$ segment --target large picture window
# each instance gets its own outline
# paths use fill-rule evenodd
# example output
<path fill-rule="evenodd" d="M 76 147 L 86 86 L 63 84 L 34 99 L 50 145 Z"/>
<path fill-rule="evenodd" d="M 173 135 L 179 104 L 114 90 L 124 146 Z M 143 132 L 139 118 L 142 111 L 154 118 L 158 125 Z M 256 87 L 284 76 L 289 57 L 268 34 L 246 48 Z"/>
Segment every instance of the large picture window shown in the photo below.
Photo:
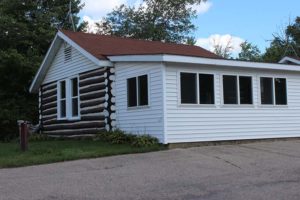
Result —
<path fill-rule="evenodd" d="M 148 77 L 147 75 L 143 75 L 141 76 L 135 77 L 127 79 L 127 95 L 128 107 L 134 107 L 143 106 L 147 106 L 148 104 Z"/>
<path fill-rule="evenodd" d="M 214 75 L 210 74 L 187 73 L 185 73 L 181 72 L 183 73 L 180 73 L 180 82 L 181 100 L 181 104 L 213 104 L 215 103 L 214 98 Z"/>
<path fill-rule="evenodd" d="M 240 76 L 228 75 L 224 75 L 223 78 L 223 98 L 224 104 L 253 104 L 253 100 L 252 95 L 253 97 L 252 86 L 252 77 L 248 76 Z"/>
<path fill-rule="evenodd" d="M 75 119 L 79 118 L 80 113 L 79 112 L 79 96 L 78 83 L 78 79 L 76 76 L 75 78 L 67 79 L 58 82 L 58 100 L 57 104 L 58 112 L 58 119 Z"/>
<path fill-rule="evenodd" d="M 286 79 L 284 78 L 277 78 L 265 77 L 261 77 L 260 80 L 260 86 L 261 100 L 261 104 L 264 105 L 287 105 L 287 92 Z"/>

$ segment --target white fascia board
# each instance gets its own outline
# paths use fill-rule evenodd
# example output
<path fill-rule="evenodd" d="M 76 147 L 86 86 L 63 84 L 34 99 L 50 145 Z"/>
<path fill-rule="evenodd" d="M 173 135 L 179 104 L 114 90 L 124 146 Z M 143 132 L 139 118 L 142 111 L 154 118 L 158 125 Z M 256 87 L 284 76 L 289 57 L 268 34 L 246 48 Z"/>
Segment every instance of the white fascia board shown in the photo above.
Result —
<path fill-rule="evenodd" d="M 73 47 L 77 50 L 94 63 L 98 66 L 101 67 L 107 66 L 109 67 L 113 66 L 113 62 L 112 64 L 109 60 L 101 60 L 97 58 L 91 54 L 81 47 L 76 43 L 60 31 L 59 31 L 57 35 Z"/>
<path fill-rule="evenodd" d="M 278 62 L 282 64 L 283 64 L 287 62 L 291 62 L 295 64 L 300 65 L 300 61 L 296 59 L 289 57 L 285 57 L 283 58 Z"/>
<path fill-rule="evenodd" d="M 272 70 L 276 70 L 291 71 L 300 72 L 300 68 L 299 65 L 289 65 L 270 63 L 253 62 L 233 60 L 218 59 L 206 58 L 187 56 L 173 55 L 160 54 L 162 55 L 143 55 L 121 56 L 111 56 L 109 57 L 110 61 L 115 62 L 168 62 L 179 63 L 196 64 L 216 66 L 231 67 L 242 68 L 263 69 Z"/>
<path fill-rule="evenodd" d="M 29 89 L 30 94 L 31 93 L 34 93 L 38 91 L 40 83 L 42 82 L 42 80 L 47 72 L 48 68 L 46 67 L 49 66 L 51 61 L 50 61 L 55 55 L 55 54 L 59 47 L 61 42 L 62 42 L 58 37 L 57 33 L 49 48 L 44 59 L 37 72 L 33 80 Z"/>

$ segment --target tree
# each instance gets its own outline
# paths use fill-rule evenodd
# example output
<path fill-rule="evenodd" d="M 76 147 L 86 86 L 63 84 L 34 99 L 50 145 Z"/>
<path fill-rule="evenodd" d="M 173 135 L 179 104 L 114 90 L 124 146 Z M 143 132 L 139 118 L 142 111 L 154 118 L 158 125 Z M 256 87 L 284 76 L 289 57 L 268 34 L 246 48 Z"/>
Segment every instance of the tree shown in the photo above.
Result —
<path fill-rule="evenodd" d="M 228 38 L 230 39 L 224 44 L 226 45 L 222 44 L 221 40 L 219 40 L 215 38 L 213 40 L 213 52 L 217 55 L 222 57 L 226 59 L 229 59 L 231 56 L 231 52 L 233 48 L 232 43 L 232 38 Z"/>
<path fill-rule="evenodd" d="M 104 18 L 101 22 L 97 23 L 98 28 L 97 32 L 103 34 L 142 39 L 156 41 L 160 41 L 182 43 L 188 39 L 187 35 L 195 30 L 195 26 L 192 22 L 192 19 L 196 17 L 196 12 L 191 5 L 200 4 L 202 0 L 144 0 L 137 8 L 124 5 L 122 5 L 115 9 Z"/>
<path fill-rule="evenodd" d="M 249 61 L 260 61 L 262 60 L 261 53 L 258 47 L 257 46 L 250 43 L 246 41 L 240 45 L 241 47 L 241 51 L 238 55 L 238 60 Z"/>
<path fill-rule="evenodd" d="M 16 121 L 18 119 L 34 120 L 37 116 L 37 99 L 36 95 L 29 94 L 28 89 L 33 77 L 49 47 L 50 44 L 58 28 L 71 29 L 72 25 L 65 19 L 69 9 L 69 0 L 54 0 L 50 1 L 44 0 L 31 1 L 25 0 L 0 0 L 0 72 L 1 76 L 0 83 L 0 139 L 10 138 L 18 131 Z M 74 15 L 74 22 L 77 26 L 80 19 L 76 15 L 82 7 L 79 0 L 72 0 L 72 12 Z"/>
<path fill-rule="evenodd" d="M 267 62 L 277 62 L 283 58 L 285 56 L 300 56 L 300 17 L 297 17 L 294 23 L 289 25 L 284 29 L 278 33 L 274 34 L 274 37 L 270 45 L 266 50 L 265 54 L 263 56 L 263 60 Z"/>

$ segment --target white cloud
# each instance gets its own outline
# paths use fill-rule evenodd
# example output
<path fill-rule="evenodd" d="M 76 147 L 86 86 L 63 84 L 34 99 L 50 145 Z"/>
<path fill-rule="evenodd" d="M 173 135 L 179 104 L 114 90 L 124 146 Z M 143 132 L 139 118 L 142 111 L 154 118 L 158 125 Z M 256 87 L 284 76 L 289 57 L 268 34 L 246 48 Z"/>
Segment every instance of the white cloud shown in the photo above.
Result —
<path fill-rule="evenodd" d="M 110 12 L 116 7 L 122 4 L 126 4 L 128 2 L 125 0 L 82 0 L 82 4 L 83 2 L 85 5 L 81 12 L 83 16 L 88 16 L 92 19 L 96 20 L 100 19 L 108 13 Z"/>
<path fill-rule="evenodd" d="M 96 27 L 95 21 L 88 16 L 83 16 L 83 21 L 88 22 L 87 32 L 90 33 L 96 33 L 97 28 Z"/>
<path fill-rule="evenodd" d="M 197 45 L 202 47 L 208 50 L 213 51 L 215 45 L 220 45 L 223 47 L 224 47 L 229 43 L 231 44 L 232 50 L 231 48 L 231 52 L 233 55 L 237 55 L 241 50 L 240 44 L 244 42 L 245 40 L 239 37 L 233 36 L 229 34 L 222 35 L 218 34 L 213 34 L 215 35 L 212 35 L 207 38 L 198 38 L 196 44 Z"/>
<path fill-rule="evenodd" d="M 212 6 L 212 2 L 208 1 L 203 2 L 199 3 L 201 4 L 195 5 L 192 7 L 196 10 L 197 14 L 203 14 L 207 12 Z"/>

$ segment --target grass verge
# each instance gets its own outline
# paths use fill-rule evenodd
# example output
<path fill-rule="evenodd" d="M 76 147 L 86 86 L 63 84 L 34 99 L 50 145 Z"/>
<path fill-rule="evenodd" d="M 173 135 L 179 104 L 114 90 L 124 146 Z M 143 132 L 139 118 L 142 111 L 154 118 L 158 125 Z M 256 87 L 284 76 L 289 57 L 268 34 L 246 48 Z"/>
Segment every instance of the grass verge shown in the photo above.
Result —
<path fill-rule="evenodd" d="M 94 158 L 106 156 L 135 153 L 141 153 L 162 150 L 166 148 L 161 145 L 155 145 L 148 147 L 134 147 L 129 144 L 112 144 L 105 142 L 101 141 L 85 140 L 59 140 L 57 141 L 39 141 L 29 142 L 29 149 L 25 152 L 21 152 L 19 146 L 16 142 L 14 143 L 0 143 L 0 168 L 17 167 L 33 165 L 50 163 L 73 160 L 87 158 Z"/>

